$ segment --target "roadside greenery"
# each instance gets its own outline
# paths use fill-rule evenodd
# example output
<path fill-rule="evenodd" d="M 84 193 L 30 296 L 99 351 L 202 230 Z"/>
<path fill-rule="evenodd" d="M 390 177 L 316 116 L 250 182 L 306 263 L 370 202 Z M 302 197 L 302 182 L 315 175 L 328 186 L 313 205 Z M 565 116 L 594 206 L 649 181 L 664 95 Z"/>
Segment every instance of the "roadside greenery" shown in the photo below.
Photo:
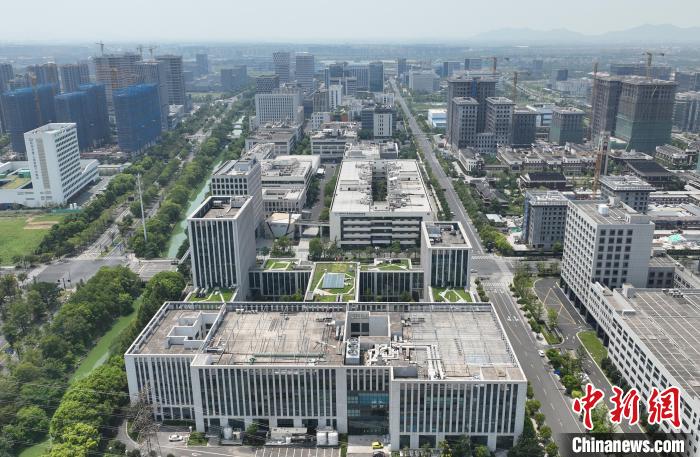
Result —
<path fill-rule="evenodd" d="M 557 317 L 556 311 L 548 309 L 545 314 L 545 306 L 539 299 L 532 289 L 534 282 L 529 270 L 526 266 L 519 266 L 515 274 L 510 288 L 516 298 L 518 303 L 523 311 L 533 332 L 542 334 L 549 344 L 558 344 L 560 340 L 556 333 Z"/>
<path fill-rule="evenodd" d="M 7 370 L 0 375 L 0 456 L 11 455 L 26 447 L 41 441 L 48 430 L 49 417 L 56 411 L 67 387 L 70 376 L 93 343 L 108 330 L 116 319 L 131 312 L 133 300 L 142 292 L 142 284 L 138 276 L 125 267 L 103 267 L 60 306 L 57 288 L 54 284 L 38 283 L 22 290 L 9 279 L 3 278 L 2 287 L 6 297 L 3 301 L 3 333 L 11 336 L 7 340 L 14 352 L 7 362 Z M 84 430 L 78 431 L 71 427 L 65 427 L 68 435 L 80 432 L 80 436 L 90 435 Z M 52 321 L 45 323 L 47 317 L 53 313 Z"/>
<path fill-rule="evenodd" d="M 513 249 L 503 233 L 500 232 L 497 228 L 493 227 L 485 215 L 488 211 L 473 197 L 468 185 L 460 181 L 453 181 L 454 188 L 477 231 L 482 241 L 487 249 L 494 249 L 504 256 L 512 255 Z"/>
<path fill-rule="evenodd" d="M 339 167 L 337 167 L 334 176 L 332 177 L 325 183 L 323 195 L 324 195 L 324 207 L 320 213 L 319 217 L 320 221 L 328 221 L 329 219 L 330 206 L 331 206 L 336 185 L 339 171 Z"/>

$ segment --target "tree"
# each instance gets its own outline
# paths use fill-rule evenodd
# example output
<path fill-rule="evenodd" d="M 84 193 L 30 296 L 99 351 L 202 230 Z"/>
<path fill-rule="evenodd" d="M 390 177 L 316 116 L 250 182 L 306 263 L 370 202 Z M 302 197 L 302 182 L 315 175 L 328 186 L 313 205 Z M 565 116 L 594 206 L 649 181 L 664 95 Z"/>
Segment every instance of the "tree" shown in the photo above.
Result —
<path fill-rule="evenodd" d="M 548 457 L 556 457 L 559 455 L 558 452 L 558 447 L 554 441 L 549 441 L 546 445 L 545 447 L 545 451 Z"/>
<path fill-rule="evenodd" d="M 402 248 L 400 242 L 397 240 L 393 241 L 392 242 L 389 249 L 391 253 L 397 254 L 401 252 L 402 250 Z"/>
<path fill-rule="evenodd" d="M 478 445 L 474 450 L 474 457 L 490 457 L 491 453 L 487 446 L 482 445 Z"/>
<path fill-rule="evenodd" d="M 443 440 L 438 443 L 438 448 L 440 451 L 440 457 L 452 457 L 452 455 L 449 443 L 445 440 Z"/>
<path fill-rule="evenodd" d="M 596 434 L 608 434 L 614 432 L 614 427 L 609 418 L 608 409 L 605 404 L 600 404 L 591 411 L 593 426 L 591 433 Z"/>
<path fill-rule="evenodd" d="M 94 426 L 83 423 L 76 423 L 67 426 L 55 445 L 50 450 L 49 457 L 86 457 L 95 451 L 98 447 L 100 435 L 98 429 Z"/>
<path fill-rule="evenodd" d="M 551 439 L 552 435 L 552 431 L 550 427 L 546 425 L 544 425 L 539 429 L 539 433 L 540 439 L 543 443 L 547 442 Z"/>
<path fill-rule="evenodd" d="M 547 311 L 547 324 L 550 329 L 553 329 L 557 327 L 558 312 L 556 309 L 552 308 L 548 308 Z"/>
<path fill-rule="evenodd" d="M 309 243 L 309 254 L 313 260 L 317 260 L 321 258 L 323 254 L 324 246 L 323 248 L 323 243 L 320 238 L 312 238 Z"/>
<path fill-rule="evenodd" d="M 471 457 L 471 442 L 469 437 L 465 435 L 461 435 L 458 439 L 453 446 L 453 457 Z"/>

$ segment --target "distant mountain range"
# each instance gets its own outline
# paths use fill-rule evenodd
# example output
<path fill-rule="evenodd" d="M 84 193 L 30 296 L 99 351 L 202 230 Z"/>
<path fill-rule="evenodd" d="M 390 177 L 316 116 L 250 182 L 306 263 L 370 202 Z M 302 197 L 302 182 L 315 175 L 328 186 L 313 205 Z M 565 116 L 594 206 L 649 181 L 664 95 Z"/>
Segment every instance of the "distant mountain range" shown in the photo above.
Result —
<path fill-rule="evenodd" d="M 548 43 L 557 44 L 565 43 L 570 44 L 601 44 L 608 43 L 612 44 L 651 43 L 657 44 L 686 43 L 700 43 L 700 27 L 680 27 L 668 24 L 654 25 L 646 24 L 624 30 L 594 35 L 585 34 L 565 29 L 556 29 L 541 31 L 528 28 L 504 28 L 481 33 L 470 37 L 469 41 L 506 43 L 511 44 L 544 44 Z"/>

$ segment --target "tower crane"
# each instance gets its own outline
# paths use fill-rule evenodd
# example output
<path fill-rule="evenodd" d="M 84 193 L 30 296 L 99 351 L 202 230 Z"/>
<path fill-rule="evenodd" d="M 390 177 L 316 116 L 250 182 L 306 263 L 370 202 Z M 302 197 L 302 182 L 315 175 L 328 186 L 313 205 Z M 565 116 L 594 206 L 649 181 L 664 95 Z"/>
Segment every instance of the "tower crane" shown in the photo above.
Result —
<path fill-rule="evenodd" d="M 104 56 L 104 46 L 105 46 L 104 42 L 99 41 L 101 42 L 96 42 L 95 44 L 100 46 L 101 57 L 102 56 Z"/>
<path fill-rule="evenodd" d="M 645 51 L 644 54 L 645 54 L 647 58 L 646 63 L 646 75 L 647 77 L 651 77 L 651 72 L 652 60 L 654 55 L 661 56 L 665 56 L 665 53 L 661 52 L 655 53 L 651 51 Z"/>

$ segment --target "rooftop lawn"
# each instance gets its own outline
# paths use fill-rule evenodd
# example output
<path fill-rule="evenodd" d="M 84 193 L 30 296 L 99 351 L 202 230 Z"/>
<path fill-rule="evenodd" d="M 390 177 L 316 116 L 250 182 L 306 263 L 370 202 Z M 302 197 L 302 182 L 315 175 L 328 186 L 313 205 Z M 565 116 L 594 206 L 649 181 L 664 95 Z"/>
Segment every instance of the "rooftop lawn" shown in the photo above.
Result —
<path fill-rule="evenodd" d="M 317 263 L 312 281 L 313 291 L 320 290 L 328 294 L 316 293 L 313 295 L 321 300 L 319 301 L 336 301 L 335 296 L 344 294 L 343 301 L 354 299 L 354 291 L 357 265 L 353 263 L 341 263 Z M 326 289 L 321 287 L 325 273 L 343 273 L 346 275 L 345 286 L 341 288 Z"/>
<path fill-rule="evenodd" d="M 268 270 L 292 270 L 295 260 L 293 259 L 286 260 L 282 259 L 269 259 L 264 263 L 263 269 Z"/>
<path fill-rule="evenodd" d="M 438 302 L 458 302 L 462 301 L 467 302 L 472 302 L 472 298 L 470 293 L 461 289 L 439 288 L 432 287 L 433 299 Z"/>
<path fill-rule="evenodd" d="M 370 271 L 374 270 L 385 271 L 392 271 L 407 270 L 411 268 L 411 264 L 409 259 L 392 259 L 391 263 L 383 261 L 378 264 L 363 264 L 361 267 L 363 271 Z"/>

